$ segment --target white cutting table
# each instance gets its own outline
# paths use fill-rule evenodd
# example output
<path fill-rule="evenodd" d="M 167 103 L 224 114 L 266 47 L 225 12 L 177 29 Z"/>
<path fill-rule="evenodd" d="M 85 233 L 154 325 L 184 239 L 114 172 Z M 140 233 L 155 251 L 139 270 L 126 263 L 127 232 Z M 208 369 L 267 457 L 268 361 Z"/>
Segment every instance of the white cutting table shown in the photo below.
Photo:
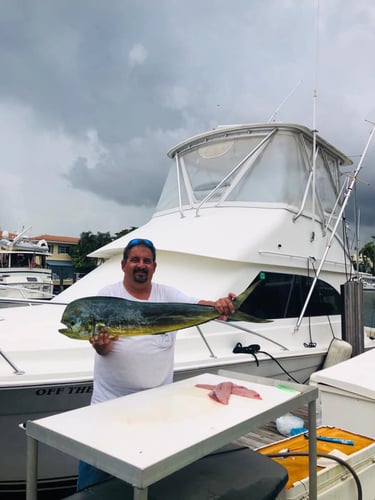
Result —
<path fill-rule="evenodd" d="M 317 498 L 316 458 L 316 401 L 319 390 L 315 387 L 230 372 L 222 371 L 218 374 L 203 374 L 171 384 L 102 403 L 27 422 L 26 431 L 28 441 L 27 458 L 27 500 L 37 500 L 37 473 L 38 441 L 91 464 L 132 485 L 134 489 L 134 500 L 145 500 L 148 496 L 148 486 L 266 423 L 287 412 L 308 404 L 309 432 L 310 500 Z M 262 400 L 251 399 L 232 395 L 227 406 L 210 400 L 207 390 L 194 387 L 197 383 L 216 384 L 226 380 L 254 389 L 262 396 Z"/>

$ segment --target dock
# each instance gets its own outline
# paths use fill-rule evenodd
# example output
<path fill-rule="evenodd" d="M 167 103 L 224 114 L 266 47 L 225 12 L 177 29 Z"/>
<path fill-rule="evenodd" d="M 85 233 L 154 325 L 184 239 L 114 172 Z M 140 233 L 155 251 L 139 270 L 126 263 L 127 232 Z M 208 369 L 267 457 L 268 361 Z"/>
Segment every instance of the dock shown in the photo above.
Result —
<path fill-rule="evenodd" d="M 242 446 L 246 446 L 251 449 L 255 450 L 259 448 L 281 440 L 287 438 L 279 433 L 276 427 L 275 421 L 272 421 L 234 441 L 234 443 Z M 307 405 L 292 411 L 290 413 L 303 419 L 305 427 L 308 428 L 308 412 Z"/>

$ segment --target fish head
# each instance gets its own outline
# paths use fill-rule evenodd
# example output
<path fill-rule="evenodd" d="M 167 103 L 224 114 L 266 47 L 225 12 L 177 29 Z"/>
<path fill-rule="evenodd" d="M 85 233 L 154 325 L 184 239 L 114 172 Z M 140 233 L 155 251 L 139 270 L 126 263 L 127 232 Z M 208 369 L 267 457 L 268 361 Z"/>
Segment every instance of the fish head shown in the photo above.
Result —
<path fill-rule="evenodd" d="M 61 321 L 66 327 L 64 328 L 60 328 L 59 332 L 67 336 L 68 337 L 77 339 L 78 338 L 87 339 L 93 335 L 95 328 L 92 324 L 88 324 L 87 322 L 83 322 L 80 318 L 70 318 L 68 322 L 66 319 L 62 318 Z"/>
<path fill-rule="evenodd" d="M 79 299 L 69 304 L 65 309 L 62 316 L 61 321 L 65 326 L 66 328 L 59 329 L 59 332 L 71 338 L 78 339 L 88 339 L 97 333 L 97 324 L 95 312 L 93 308 L 87 306 L 87 301 L 82 301 Z"/>

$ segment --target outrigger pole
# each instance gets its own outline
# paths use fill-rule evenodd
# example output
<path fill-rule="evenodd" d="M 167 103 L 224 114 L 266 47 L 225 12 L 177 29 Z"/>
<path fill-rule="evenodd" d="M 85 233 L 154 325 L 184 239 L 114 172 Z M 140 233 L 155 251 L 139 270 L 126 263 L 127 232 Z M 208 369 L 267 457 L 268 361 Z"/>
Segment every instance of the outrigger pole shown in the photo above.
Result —
<path fill-rule="evenodd" d="M 341 221 L 342 215 L 347 204 L 352 191 L 355 184 L 357 180 L 357 177 L 362 167 L 362 164 L 370 144 L 375 132 L 375 123 L 368 120 L 367 121 L 373 125 L 373 127 L 366 145 L 360 159 L 358 165 L 355 170 L 344 197 L 343 203 L 338 216 L 330 237 L 328 241 L 324 252 L 314 278 L 307 297 L 300 315 L 296 324 L 295 331 L 298 331 L 315 286 L 325 261 L 333 239 L 335 236 L 338 226 Z"/>

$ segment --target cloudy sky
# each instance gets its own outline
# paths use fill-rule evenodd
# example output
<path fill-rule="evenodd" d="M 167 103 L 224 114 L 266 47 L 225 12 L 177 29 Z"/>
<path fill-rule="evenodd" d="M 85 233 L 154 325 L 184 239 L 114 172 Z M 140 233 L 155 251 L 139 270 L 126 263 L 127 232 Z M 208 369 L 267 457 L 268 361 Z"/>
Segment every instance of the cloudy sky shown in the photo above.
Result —
<path fill-rule="evenodd" d="M 180 141 L 221 124 L 265 122 L 289 94 L 276 118 L 281 121 L 313 126 L 313 89 L 317 90 L 316 123 L 319 134 L 343 151 L 357 163 L 371 132 L 371 126 L 366 120 L 375 121 L 375 0 L 293 0 L 0 0 L 0 136 L 1 168 L 0 229 L 17 230 L 32 225 L 31 235 L 44 233 L 77 236 L 84 231 L 115 233 L 129 227 L 142 225 L 151 217 L 170 164 L 165 152 Z M 360 209 L 360 245 L 370 241 L 375 232 L 375 139 L 364 161 L 356 194 Z"/>

